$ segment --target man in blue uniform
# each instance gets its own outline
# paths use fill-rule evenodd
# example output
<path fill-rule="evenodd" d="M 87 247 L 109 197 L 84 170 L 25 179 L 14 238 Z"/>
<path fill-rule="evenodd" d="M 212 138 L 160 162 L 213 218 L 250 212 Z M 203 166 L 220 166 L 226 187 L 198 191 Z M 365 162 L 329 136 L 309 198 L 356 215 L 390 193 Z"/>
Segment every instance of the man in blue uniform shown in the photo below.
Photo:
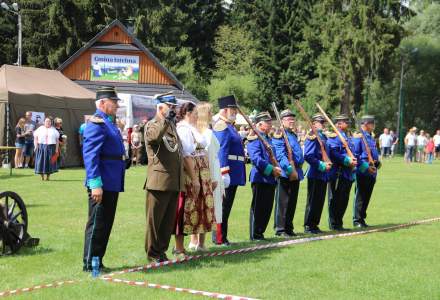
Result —
<path fill-rule="evenodd" d="M 328 187 L 329 224 L 330 230 L 344 231 L 343 223 L 343 219 L 349 200 L 352 184 L 355 179 L 355 174 L 357 161 L 356 158 L 351 158 L 344 147 L 341 140 L 334 132 L 327 142 L 331 160 L 333 164 L 330 174 L 330 179 Z M 340 115 L 335 118 L 336 126 L 341 134 L 346 140 L 351 151 L 354 152 L 354 145 L 352 139 L 347 136 L 347 131 L 349 123 L 349 118 L 345 115 Z"/>
<path fill-rule="evenodd" d="M 220 117 L 213 127 L 214 133 L 220 144 L 220 149 L 218 155 L 223 179 L 225 186 L 225 194 L 222 205 L 222 224 L 212 233 L 212 239 L 215 244 L 231 245 L 227 237 L 228 233 L 228 220 L 232 207 L 238 186 L 244 186 L 246 182 L 245 157 L 242 139 L 234 125 L 237 113 L 237 106 L 235 97 L 232 95 L 219 98 L 218 103 L 220 110 Z"/>
<path fill-rule="evenodd" d="M 255 133 L 249 135 L 247 148 L 250 159 L 253 165 L 250 174 L 250 180 L 253 194 L 250 212 L 250 240 L 264 240 L 264 233 L 267 227 L 272 211 L 274 199 L 274 194 L 278 178 L 281 174 L 282 170 L 271 162 L 269 154 L 262 142 L 257 137 Z M 271 146 L 276 158 L 276 151 L 272 144 L 272 140 L 269 136 L 272 126 L 272 118 L 268 112 L 262 112 L 256 116 L 256 128 Z"/>
<path fill-rule="evenodd" d="M 354 139 L 355 150 L 355 154 L 358 160 L 357 173 L 356 180 L 353 219 L 353 226 L 361 228 L 368 227 L 365 221 L 367 215 L 366 213 L 376 180 L 377 170 L 380 166 L 379 155 L 376 145 L 375 139 L 371 136 L 375 126 L 374 116 L 363 116 L 361 119 L 361 129 L 366 141 L 362 140 L 362 134 L 357 134 Z M 365 143 L 367 143 L 370 149 L 372 158 L 375 163 L 370 165 Z"/>
<path fill-rule="evenodd" d="M 279 179 L 276 192 L 275 207 L 274 226 L 276 235 L 287 238 L 295 236 L 293 224 L 293 220 L 296 208 L 300 181 L 304 179 L 302 168 L 304 161 L 303 153 L 295 131 L 295 115 L 291 110 L 287 109 L 280 113 L 281 120 L 285 129 L 287 137 L 289 142 L 289 146 L 292 151 L 292 157 L 293 161 L 289 161 L 287 147 L 281 131 L 275 134 L 273 140 L 273 144 L 275 148 L 278 161 L 282 169 L 282 173 Z M 296 179 L 292 174 L 298 174 Z M 295 168 L 295 172 L 293 172 L 293 164 Z"/>
<path fill-rule="evenodd" d="M 98 256 L 100 260 L 100 269 L 104 268 L 102 261 L 105 254 L 115 215 L 119 192 L 124 191 L 125 162 L 124 151 L 124 147 L 121 135 L 115 123 L 116 112 L 118 107 L 118 98 L 114 87 L 106 86 L 98 89 L 96 93 L 96 103 L 97 109 L 95 114 L 90 118 L 84 131 L 83 154 L 86 176 L 85 184 L 87 188 L 89 205 L 88 214 L 88 220 L 85 231 L 85 240 L 83 260 L 83 271 L 91 271 L 91 267 L 92 257 Z"/>
<path fill-rule="evenodd" d="M 319 227 L 320 220 L 325 200 L 327 185 L 329 178 L 329 172 L 331 168 L 331 162 L 325 160 L 317 137 L 316 137 L 311 130 L 306 136 L 304 148 L 304 158 L 309 165 L 307 172 L 307 202 L 305 211 L 304 226 L 305 233 L 318 234 L 322 232 Z M 315 114 L 312 118 L 312 124 L 318 133 L 321 140 L 326 151 L 325 153 L 328 155 L 328 150 L 326 144 L 327 139 L 323 132 L 325 120 L 321 114 Z"/>

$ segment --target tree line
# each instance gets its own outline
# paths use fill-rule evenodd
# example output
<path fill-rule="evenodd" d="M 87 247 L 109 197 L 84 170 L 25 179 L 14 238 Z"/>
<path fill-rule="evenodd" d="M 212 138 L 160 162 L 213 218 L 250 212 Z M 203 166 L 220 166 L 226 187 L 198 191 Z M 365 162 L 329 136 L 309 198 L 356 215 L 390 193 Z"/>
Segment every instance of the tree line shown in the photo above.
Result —
<path fill-rule="evenodd" d="M 230 1 L 218 0 L 155 0 L 151 1 L 131 0 L 122 1 L 110 0 L 17 0 L 23 16 L 23 65 L 55 69 L 115 18 L 132 29 L 137 38 L 147 47 L 182 81 L 186 88 L 202 100 L 216 101 L 217 96 L 234 93 L 247 111 L 269 109 L 272 101 L 277 102 L 280 108 L 293 107 L 293 100 L 301 99 L 309 112 L 314 111 L 314 103 L 318 101 L 333 114 L 348 113 L 353 107 L 357 112 L 375 114 L 380 126 L 396 127 L 401 70 L 403 65 L 404 127 L 415 125 L 431 131 L 440 126 L 440 88 L 438 83 L 440 70 L 440 6 L 439 1 L 417 0 L 405 5 L 399 0 L 234 0 Z M 3 10 L 0 16 L 0 64 L 16 62 L 17 18 Z"/>

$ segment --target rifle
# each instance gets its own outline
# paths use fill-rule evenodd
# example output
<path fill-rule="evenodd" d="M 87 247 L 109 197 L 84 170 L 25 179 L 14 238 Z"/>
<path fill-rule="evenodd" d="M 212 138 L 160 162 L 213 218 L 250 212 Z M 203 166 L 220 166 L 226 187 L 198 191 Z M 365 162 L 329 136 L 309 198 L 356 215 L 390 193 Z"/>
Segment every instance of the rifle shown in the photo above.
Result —
<path fill-rule="evenodd" d="M 280 127 L 283 137 L 287 152 L 288 160 L 290 164 L 292 167 L 292 172 L 289 177 L 290 180 L 293 181 L 298 179 L 298 174 L 296 170 L 293 158 L 293 152 L 290 144 L 288 138 L 286 131 L 282 122 L 281 119 L 279 112 L 276 106 L 275 102 L 272 102 L 272 107 L 277 119 L 280 124 Z"/>
<path fill-rule="evenodd" d="M 269 156 L 270 161 L 273 166 L 276 167 L 280 168 L 279 164 L 275 157 L 273 150 L 270 145 L 267 141 L 260 133 L 255 127 L 255 126 L 250 120 L 246 114 L 244 114 L 237 103 L 237 108 L 238 112 L 242 115 L 248 124 L 257 136 L 257 137 L 262 143 Z"/>
<path fill-rule="evenodd" d="M 371 150 L 369 146 L 364 133 L 361 127 L 354 110 L 352 110 L 351 113 L 354 120 L 358 129 L 361 134 L 361 137 L 367 153 L 368 161 L 370 167 L 375 167 L 375 163 L 371 153 Z"/>
<path fill-rule="evenodd" d="M 308 115 L 302 106 L 299 100 L 295 100 L 294 102 L 300 113 L 305 121 L 306 121 L 316 137 L 321 150 L 322 156 L 323 161 L 326 163 L 332 164 L 331 160 L 329 158 L 327 153 L 323 142 L 316 128 L 314 127 L 312 122 Z"/>
<path fill-rule="evenodd" d="M 317 102 L 316 105 L 327 121 L 332 127 L 340 139 L 348 155 L 352 160 L 356 158 L 355 157 L 350 149 L 346 140 L 339 131 L 335 125 L 328 116 L 322 108 Z"/>

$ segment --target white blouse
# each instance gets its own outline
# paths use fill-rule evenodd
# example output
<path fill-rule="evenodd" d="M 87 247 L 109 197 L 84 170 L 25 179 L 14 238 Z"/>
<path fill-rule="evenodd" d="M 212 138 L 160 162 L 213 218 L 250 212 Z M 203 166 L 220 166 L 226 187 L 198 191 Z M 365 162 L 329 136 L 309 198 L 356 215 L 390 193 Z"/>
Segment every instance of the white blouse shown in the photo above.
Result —
<path fill-rule="evenodd" d="M 56 144 L 59 139 L 59 132 L 53 127 L 48 128 L 44 126 L 40 126 L 39 128 L 34 131 L 34 142 L 36 145 L 39 144 L 44 144 L 48 145 L 52 144 Z"/>
<path fill-rule="evenodd" d="M 202 153 L 198 151 L 196 152 L 198 143 L 200 148 L 207 148 L 207 142 L 204 136 L 199 133 L 197 129 L 186 121 L 182 119 L 177 125 L 177 132 L 182 144 L 183 155 L 184 157 L 201 155 L 205 155 L 206 153 Z"/>

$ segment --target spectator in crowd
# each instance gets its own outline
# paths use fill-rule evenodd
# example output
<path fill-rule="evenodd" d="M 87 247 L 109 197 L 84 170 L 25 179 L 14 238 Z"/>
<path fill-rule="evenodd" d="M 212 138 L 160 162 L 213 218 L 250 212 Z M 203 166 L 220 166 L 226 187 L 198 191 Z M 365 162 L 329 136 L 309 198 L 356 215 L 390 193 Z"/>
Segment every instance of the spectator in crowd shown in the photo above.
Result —
<path fill-rule="evenodd" d="M 199 102 L 196 107 L 198 115 L 197 128 L 199 132 L 203 135 L 207 143 L 205 150 L 207 151 L 211 177 L 214 202 L 214 208 L 215 222 L 217 225 L 217 233 L 221 233 L 222 213 L 222 206 L 223 196 L 225 193 L 225 188 L 220 169 L 220 162 L 218 157 L 218 153 L 220 149 L 220 144 L 210 127 L 212 122 L 212 104 L 205 102 Z M 205 233 L 191 236 L 191 242 L 188 248 L 195 250 L 204 250 Z"/>
<path fill-rule="evenodd" d="M 428 141 L 425 148 L 426 159 L 426 163 L 431 164 L 432 164 L 435 152 L 435 145 L 433 139 L 427 133 L 426 137 Z"/>
<path fill-rule="evenodd" d="M 24 126 L 26 121 L 24 118 L 20 118 L 15 128 L 16 137 L 15 142 L 15 147 L 17 148 L 15 154 L 14 164 L 15 168 L 22 168 L 23 160 L 23 150 L 25 143 L 25 130 Z"/>
<path fill-rule="evenodd" d="M 26 121 L 24 126 L 25 134 L 25 145 L 23 149 L 24 163 L 24 167 L 27 168 L 31 166 L 33 162 L 34 152 L 34 132 L 37 128 L 37 124 L 32 120 L 32 112 L 29 111 L 25 113 L 25 115 Z"/>
<path fill-rule="evenodd" d="M 417 139 L 416 132 L 417 128 L 416 127 L 412 127 L 409 131 L 405 137 L 404 141 L 405 145 L 405 159 L 407 163 L 409 163 L 413 162 L 415 149 L 417 144 Z"/>
<path fill-rule="evenodd" d="M 64 168 L 65 166 L 65 162 L 67 150 L 67 137 L 64 132 L 62 126 L 62 119 L 57 117 L 54 120 L 55 129 L 58 131 L 59 135 L 59 149 L 58 164 L 59 168 Z"/>
<path fill-rule="evenodd" d="M 240 126 L 240 128 L 239 132 L 238 132 L 242 139 L 242 140 L 246 139 L 247 135 L 248 135 L 248 131 L 246 130 L 245 126 Z"/>
<path fill-rule="evenodd" d="M 140 165 L 141 161 L 141 152 L 142 146 L 141 142 L 142 138 L 142 134 L 140 131 L 140 126 L 136 124 L 136 125 L 133 126 L 133 131 L 131 135 L 131 140 L 132 156 L 132 160 L 135 165 Z"/>
<path fill-rule="evenodd" d="M 58 171 L 57 157 L 57 153 L 59 153 L 59 134 L 57 130 L 52 126 L 52 122 L 51 118 L 47 117 L 44 121 L 44 126 L 40 126 L 34 133 L 35 153 L 35 173 L 41 175 L 41 179 L 44 180 L 49 181 L 50 175 L 51 174 Z"/>
<path fill-rule="evenodd" d="M 425 162 L 425 149 L 427 142 L 427 138 L 426 138 L 424 130 L 420 130 L 419 134 L 417 137 L 417 148 L 416 161 L 420 163 Z"/>
<path fill-rule="evenodd" d="M 438 159 L 440 155 L 440 130 L 437 130 L 435 135 L 433 136 L 433 140 L 435 147 L 435 159 Z"/>
<path fill-rule="evenodd" d="M 395 149 L 399 139 L 397 135 L 396 135 L 394 131 L 390 130 L 390 134 L 392 138 L 391 151 L 391 157 L 393 157 L 395 153 Z"/>
<path fill-rule="evenodd" d="M 389 156 L 391 153 L 391 147 L 393 142 L 392 139 L 393 139 L 391 135 L 389 134 L 389 130 L 388 128 L 384 128 L 383 133 L 380 135 L 379 140 L 379 144 L 381 151 L 381 158 L 385 158 Z"/>
<path fill-rule="evenodd" d="M 184 243 L 184 235 L 188 235 L 203 234 L 212 230 L 212 225 L 214 221 L 214 207 L 212 191 L 212 185 L 210 175 L 208 157 L 206 149 L 207 142 L 204 136 L 196 129 L 197 119 L 197 112 L 195 104 L 191 102 L 186 102 L 180 109 L 180 121 L 177 125 L 177 132 L 182 143 L 182 151 L 184 159 L 185 181 L 185 185 L 184 192 L 180 193 L 176 215 L 176 246 L 172 253 L 177 256 L 185 254 Z M 200 244 L 199 250 L 204 250 Z"/>

